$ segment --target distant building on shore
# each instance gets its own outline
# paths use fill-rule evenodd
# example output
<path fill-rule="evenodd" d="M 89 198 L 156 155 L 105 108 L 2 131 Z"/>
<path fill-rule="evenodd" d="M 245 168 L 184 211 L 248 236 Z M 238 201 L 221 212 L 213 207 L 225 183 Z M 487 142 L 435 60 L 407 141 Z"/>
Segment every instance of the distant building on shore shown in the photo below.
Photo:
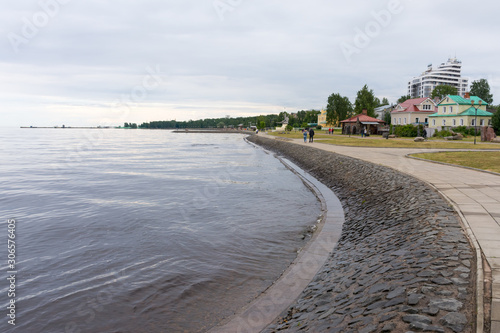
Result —
<path fill-rule="evenodd" d="M 413 98 L 417 98 L 430 97 L 433 90 L 439 85 L 449 85 L 457 88 L 458 95 L 463 97 L 468 90 L 468 84 L 469 78 L 461 78 L 461 72 L 462 62 L 454 58 L 449 58 L 447 62 L 439 65 L 437 69 L 433 69 L 432 64 L 429 64 L 427 70 L 417 77 L 415 77 L 408 82 L 408 94 Z"/>
<path fill-rule="evenodd" d="M 333 128 L 337 126 L 338 126 L 338 122 L 335 124 L 331 123 L 327 123 L 326 116 L 327 118 L 327 111 L 325 110 L 321 110 L 320 114 L 318 116 L 317 125 L 323 126 L 321 127 L 324 129 Z"/>
<path fill-rule="evenodd" d="M 341 121 L 342 133 L 345 134 L 360 134 L 362 130 L 366 130 L 368 134 L 378 134 L 381 127 L 385 124 L 384 120 L 374 118 L 367 115 L 367 110 L 363 109 L 361 114 L 356 115 L 348 119 Z"/>
<path fill-rule="evenodd" d="M 491 119 L 493 114 L 485 110 L 488 104 L 487 102 L 476 96 L 468 96 L 466 93 L 465 98 L 455 95 L 448 95 L 439 103 L 437 112 L 429 116 L 430 120 L 429 124 L 429 128 L 451 128 L 459 126 L 473 127 L 476 126 L 486 126 L 491 125 Z M 477 124 L 475 123 L 477 118 Z"/>
<path fill-rule="evenodd" d="M 435 102 L 430 98 L 417 98 L 415 99 L 409 99 L 404 102 L 397 105 L 394 110 L 391 111 L 392 124 L 395 125 L 420 124 L 428 125 L 429 116 L 437 112 L 438 110 Z"/>
<path fill-rule="evenodd" d="M 390 105 L 384 105 L 379 107 L 378 107 L 374 109 L 374 113 L 376 114 L 376 118 L 381 119 L 383 119 L 386 112 L 391 112 L 392 108 L 392 106 Z"/>

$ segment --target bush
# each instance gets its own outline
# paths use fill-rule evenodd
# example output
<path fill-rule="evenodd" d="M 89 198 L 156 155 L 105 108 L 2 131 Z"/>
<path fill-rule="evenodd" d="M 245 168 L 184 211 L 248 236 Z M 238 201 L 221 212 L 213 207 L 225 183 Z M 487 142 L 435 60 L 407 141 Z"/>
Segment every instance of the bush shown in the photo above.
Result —
<path fill-rule="evenodd" d="M 459 127 L 452 128 L 453 132 L 458 133 L 460 133 L 466 137 L 469 135 L 469 129 L 465 126 L 457 126 Z"/>
<path fill-rule="evenodd" d="M 317 125 L 316 129 L 317 128 L 319 130 L 323 129 L 322 128 L 322 126 L 321 125 Z"/>
<path fill-rule="evenodd" d="M 409 125 L 399 125 L 395 127 L 395 134 L 399 137 L 417 137 L 418 135 L 418 127 L 411 124 L 407 124 Z M 424 129 L 423 125 L 418 125 L 420 128 L 420 134 L 422 137 Z M 392 124 L 391 126 L 391 134 L 392 132 Z"/>
<path fill-rule="evenodd" d="M 468 134 L 472 136 L 474 136 L 475 134 L 475 128 L 473 127 L 469 129 L 469 133 Z M 476 135 L 479 135 L 480 135 L 481 131 L 479 126 L 477 129 Z"/>
<path fill-rule="evenodd" d="M 440 131 L 436 130 L 433 136 L 435 137 L 439 137 L 443 138 L 448 136 L 452 136 L 452 133 L 449 131 L 444 129 Z"/>

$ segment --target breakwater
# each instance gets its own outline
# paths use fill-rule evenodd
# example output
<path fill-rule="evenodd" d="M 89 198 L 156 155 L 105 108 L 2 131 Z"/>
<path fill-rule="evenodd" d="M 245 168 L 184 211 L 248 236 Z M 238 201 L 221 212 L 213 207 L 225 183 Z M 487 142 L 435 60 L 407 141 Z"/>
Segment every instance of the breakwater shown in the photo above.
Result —
<path fill-rule="evenodd" d="M 454 211 L 438 193 L 421 181 L 391 169 L 337 154 L 323 151 L 310 146 L 300 146 L 280 140 L 251 136 L 249 140 L 288 158 L 332 189 L 341 201 L 344 209 L 345 221 L 341 237 L 335 249 L 323 267 L 297 300 L 274 324 L 265 329 L 266 333 L 281 331 L 294 332 L 401 332 L 414 331 L 451 332 L 475 332 L 475 302 L 474 288 L 475 264 L 473 252 L 468 240 Z"/>

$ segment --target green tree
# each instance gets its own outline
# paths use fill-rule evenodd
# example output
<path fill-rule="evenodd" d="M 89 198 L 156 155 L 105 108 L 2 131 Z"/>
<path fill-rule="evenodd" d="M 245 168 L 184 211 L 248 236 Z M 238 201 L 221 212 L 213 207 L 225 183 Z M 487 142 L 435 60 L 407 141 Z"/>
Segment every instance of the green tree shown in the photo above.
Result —
<path fill-rule="evenodd" d="M 306 110 L 306 115 L 304 119 L 305 122 L 310 123 L 317 123 L 318 119 L 318 114 L 322 113 L 320 112 L 322 111 L 314 110 L 308 110 L 307 112 Z"/>
<path fill-rule="evenodd" d="M 490 105 L 492 104 L 493 100 L 493 96 L 490 92 L 490 87 L 488 81 L 485 79 L 481 79 L 477 81 L 473 81 L 471 86 L 470 93 L 471 96 L 478 96 Z"/>
<path fill-rule="evenodd" d="M 262 121 L 258 122 L 257 127 L 260 131 L 261 130 L 266 128 L 266 124 L 265 121 L 261 120 Z"/>
<path fill-rule="evenodd" d="M 458 95 L 457 88 L 449 85 L 439 85 L 434 88 L 434 89 L 431 94 L 431 98 L 433 98 L 437 97 L 441 100 L 442 99 L 448 95 Z"/>
<path fill-rule="evenodd" d="M 288 124 L 285 129 L 287 131 L 292 131 L 293 130 L 293 126 L 289 124 Z"/>
<path fill-rule="evenodd" d="M 224 128 L 225 127 L 225 123 L 221 121 L 221 123 L 220 121 L 217 125 L 217 128 Z"/>
<path fill-rule="evenodd" d="M 494 130 L 497 135 L 500 135 L 500 106 L 498 106 L 497 110 L 493 115 L 491 120 L 492 122 L 492 126 Z"/>
<path fill-rule="evenodd" d="M 411 99 L 411 96 L 409 95 L 404 95 L 400 97 L 397 101 L 398 104 L 400 104 L 406 101 L 407 100 Z"/>
<path fill-rule="evenodd" d="M 368 116 L 375 118 L 376 116 L 374 110 L 377 105 L 376 98 L 374 95 L 373 90 L 369 90 L 367 85 L 365 84 L 361 90 L 357 92 L 357 95 L 354 107 L 354 114 L 360 114 L 363 109 L 367 109 Z"/>
<path fill-rule="evenodd" d="M 390 104 L 387 98 L 385 97 L 382 99 L 381 106 L 388 105 Z"/>
<path fill-rule="evenodd" d="M 341 121 L 349 118 L 353 111 L 353 107 L 351 103 L 347 97 L 342 96 L 339 94 L 332 93 L 328 98 L 328 103 L 326 109 L 327 113 L 326 116 L 326 120 L 327 124 L 336 124 Z"/>
<path fill-rule="evenodd" d="M 302 110 L 297 112 L 296 122 L 294 123 L 298 126 L 296 127 L 300 127 L 301 125 L 305 120 L 307 113 L 306 111 Z"/>
<path fill-rule="evenodd" d="M 375 107 L 378 107 L 382 105 L 380 99 L 377 97 L 375 97 Z"/>

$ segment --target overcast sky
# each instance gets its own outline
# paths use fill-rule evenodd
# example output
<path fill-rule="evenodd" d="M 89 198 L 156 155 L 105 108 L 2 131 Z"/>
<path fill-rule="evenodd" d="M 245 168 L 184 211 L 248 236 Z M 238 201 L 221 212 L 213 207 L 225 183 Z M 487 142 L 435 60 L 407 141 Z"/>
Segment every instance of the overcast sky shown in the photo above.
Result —
<path fill-rule="evenodd" d="M 0 126 L 75 126 L 118 125 L 124 122 L 142 122 L 156 120 L 183 120 L 231 116 L 246 116 L 325 107 L 330 93 L 340 93 L 354 101 L 357 92 L 366 83 L 380 99 L 386 96 L 392 103 L 407 92 L 407 81 L 425 70 L 430 63 L 436 66 L 454 56 L 463 62 L 462 75 L 472 80 L 487 78 L 494 96 L 494 104 L 500 104 L 499 24 L 500 2 L 443 0 L 337 1 L 328 0 L 288 1 L 266 0 L 98 0 L 34 0 L 13 1 L 1 0 L 0 18 L 1 49 L 0 56 Z"/>

